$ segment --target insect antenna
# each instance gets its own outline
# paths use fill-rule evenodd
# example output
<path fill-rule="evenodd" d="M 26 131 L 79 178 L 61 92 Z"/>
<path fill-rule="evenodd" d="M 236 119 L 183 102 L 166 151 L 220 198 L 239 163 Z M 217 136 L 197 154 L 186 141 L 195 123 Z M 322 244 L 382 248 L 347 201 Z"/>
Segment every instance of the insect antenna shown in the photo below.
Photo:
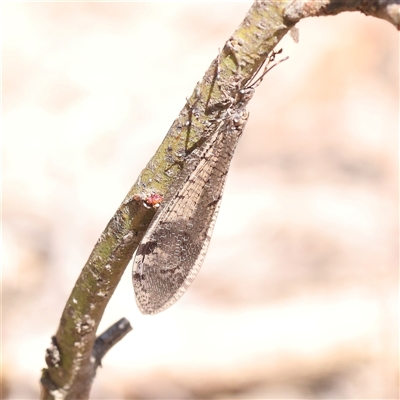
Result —
<path fill-rule="evenodd" d="M 281 49 L 277 51 L 275 52 L 274 50 L 268 58 L 265 65 L 264 70 L 260 76 L 253 82 L 251 82 L 256 76 L 262 68 L 264 64 L 264 63 L 259 66 L 256 72 L 253 76 L 254 77 L 249 80 L 249 84 L 245 87 L 247 88 L 251 88 L 255 89 L 260 84 L 267 73 L 276 66 L 284 61 L 285 61 L 290 57 L 286 57 L 280 60 L 275 62 L 275 56 L 282 53 L 282 49 Z"/>

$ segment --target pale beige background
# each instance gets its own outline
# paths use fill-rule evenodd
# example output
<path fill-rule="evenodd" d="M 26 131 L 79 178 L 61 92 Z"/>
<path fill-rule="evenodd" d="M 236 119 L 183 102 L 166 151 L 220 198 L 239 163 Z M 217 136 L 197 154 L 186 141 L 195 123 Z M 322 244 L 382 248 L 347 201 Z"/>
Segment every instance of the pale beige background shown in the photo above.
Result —
<path fill-rule="evenodd" d="M 124 315 L 135 329 L 106 356 L 93 389 L 92 399 L 175 398 L 255 398 L 398 399 L 398 32 L 388 23 L 353 12 L 334 17 L 310 19 L 299 23 L 300 44 L 287 37 L 281 45 L 290 59 L 272 71 L 259 88 L 250 106 L 251 117 L 233 162 L 211 246 L 200 275 L 182 299 L 170 309 L 157 316 L 142 316 L 135 305 L 129 267 L 106 311 L 101 331 Z M 37 399 L 40 370 L 44 365 L 44 354 L 70 291 L 97 238 L 180 111 L 191 91 L 250 7 L 250 3 L 3 3 L 3 360 L 4 398 Z"/>

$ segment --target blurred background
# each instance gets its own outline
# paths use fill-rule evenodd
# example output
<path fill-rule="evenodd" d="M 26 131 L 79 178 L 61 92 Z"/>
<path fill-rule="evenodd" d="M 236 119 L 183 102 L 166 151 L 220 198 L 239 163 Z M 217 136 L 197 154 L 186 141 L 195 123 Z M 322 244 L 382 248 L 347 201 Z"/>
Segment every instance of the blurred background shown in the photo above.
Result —
<path fill-rule="evenodd" d="M 267 75 L 250 104 L 250 118 L 233 161 L 211 245 L 200 274 L 186 294 L 173 307 L 156 316 L 141 316 L 135 304 L 129 266 L 107 309 L 100 327 L 101 332 L 124 315 L 135 328 L 106 355 L 92 390 L 92 399 L 237 399 L 391 399 L 398 398 L 398 160 L 399 58 L 398 33 L 390 23 L 357 13 L 346 13 L 336 16 L 300 21 L 298 45 L 288 36 L 278 46 L 289 59 Z M 3 3 L 2 91 L 3 139 L 3 349 L 3 399 L 31 399 L 38 398 L 40 371 L 45 366 L 44 355 L 70 292 L 98 237 L 168 130 L 220 48 L 243 19 L 252 3 Z"/>

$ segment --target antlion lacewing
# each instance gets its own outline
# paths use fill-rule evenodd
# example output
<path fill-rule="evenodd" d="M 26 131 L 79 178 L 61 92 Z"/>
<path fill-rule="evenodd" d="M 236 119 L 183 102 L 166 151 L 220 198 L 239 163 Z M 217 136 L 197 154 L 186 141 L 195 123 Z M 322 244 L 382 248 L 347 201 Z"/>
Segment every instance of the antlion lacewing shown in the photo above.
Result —
<path fill-rule="evenodd" d="M 164 200 L 160 203 L 156 213 L 137 250 L 133 265 L 133 282 L 137 305 L 143 314 L 153 314 L 163 311 L 179 299 L 197 276 L 205 257 L 219 209 L 225 183 L 231 160 L 248 118 L 247 105 L 265 74 L 276 64 L 269 66 L 277 53 L 273 52 L 260 78 L 251 83 L 255 76 L 245 88 L 237 91 L 235 96 L 228 99 L 229 105 L 218 119 L 216 126 L 206 141 L 187 156 L 183 167 Z"/>

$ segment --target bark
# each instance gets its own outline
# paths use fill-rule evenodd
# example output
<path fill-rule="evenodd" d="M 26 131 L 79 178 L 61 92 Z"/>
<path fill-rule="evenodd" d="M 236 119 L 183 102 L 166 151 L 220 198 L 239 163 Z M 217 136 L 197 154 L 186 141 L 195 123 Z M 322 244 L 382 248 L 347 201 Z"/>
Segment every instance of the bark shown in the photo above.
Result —
<path fill-rule="evenodd" d="M 206 138 L 203 133 L 212 131 L 212 126 L 227 105 L 225 99 L 244 87 L 249 80 L 263 64 L 271 52 L 281 39 L 301 19 L 313 16 L 335 15 L 344 11 L 356 11 L 388 21 L 398 29 L 400 25 L 400 0 L 323 0 L 317 1 L 291 0 L 272 0 L 254 3 L 241 24 L 227 41 L 218 58 L 214 60 L 175 121 L 155 154 L 144 169 L 101 235 L 79 277 L 65 306 L 58 329 L 46 354 L 47 368 L 42 371 L 42 399 L 88 399 L 95 374 L 104 354 L 131 329 L 128 321 L 122 319 L 96 339 L 96 331 L 106 306 L 155 212 L 155 204 L 163 198 L 184 164 L 186 156 Z"/>

